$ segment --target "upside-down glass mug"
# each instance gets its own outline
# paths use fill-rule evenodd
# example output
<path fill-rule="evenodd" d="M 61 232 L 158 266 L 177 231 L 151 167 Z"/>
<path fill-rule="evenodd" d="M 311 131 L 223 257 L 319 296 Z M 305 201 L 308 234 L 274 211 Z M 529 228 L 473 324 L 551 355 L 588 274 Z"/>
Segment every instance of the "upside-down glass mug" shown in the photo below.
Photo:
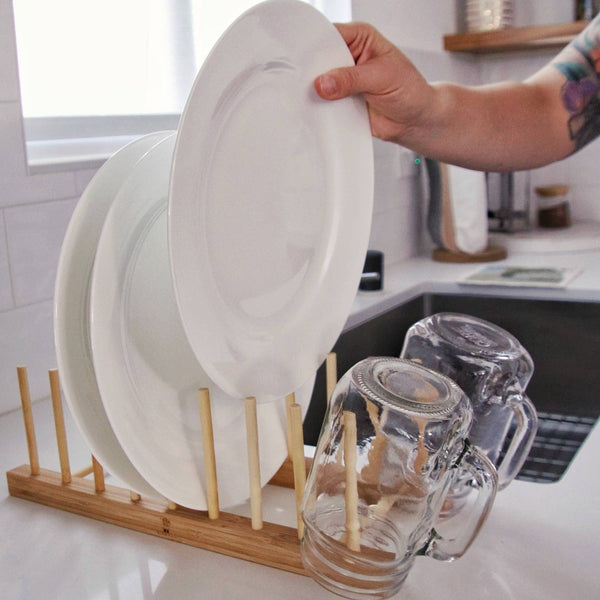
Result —
<path fill-rule="evenodd" d="M 374 357 L 361 361 L 346 373 L 336 386 L 326 414 L 302 501 L 302 515 L 305 526 L 301 552 L 306 570 L 316 581 L 334 593 L 353 599 L 389 597 L 399 590 L 418 554 L 446 561 L 460 557 L 475 538 L 493 503 L 497 486 L 497 473 L 487 457 L 466 440 L 471 418 L 471 408 L 467 397 L 453 381 L 429 369 L 403 359 Z M 442 536 L 435 526 L 447 492 L 454 478 L 467 473 L 476 491 L 476 501 L 453 518 L 459 525 L 450 537 Z"/>
<path fill-rule="evenodd" d="M 447 376 L 457 383 L 470 399 L 473 410 L 473 421 L 469 435 L 470 441 L 485 453 L 498 470 L 499 489 L 506 487 L 518 473 L 527 457 L 537 431 L 537 414 L 535 408 L 525 393 L 526 387 L 533 373 L 534 367 L 531 357 L 515 337 L 503 329 L 485 320 L 457 313 L 437 313 L 414 324 L 407 332 L 400 357 L 412 360 Z M 516 429 L 502 459 L 501 455 L 513 418 L 516 424 Z"/>

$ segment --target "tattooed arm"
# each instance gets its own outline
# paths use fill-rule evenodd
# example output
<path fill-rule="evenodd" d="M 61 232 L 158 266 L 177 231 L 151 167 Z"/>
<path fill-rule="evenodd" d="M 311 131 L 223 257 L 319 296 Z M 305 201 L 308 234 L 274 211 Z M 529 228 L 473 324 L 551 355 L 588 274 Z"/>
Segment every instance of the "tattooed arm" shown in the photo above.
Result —
<path fill-rule="evenodd" d="M 356 23 L 337 26 L 355 59 L 356 67 L 336 69 L 316 79 L 315 88 L 323 98 L 332 100 L 361 92 L 367 101 L 373 136 L 396 142 L 430 157 L 471 168 L 485 170 L 514 170 L 537 167 L 560 159 L 577 150 L 600 134 L 600 80 L 595 62 L 600 59 L 600 17 L 597 17 L 581 35 L 551 62 L 527 80 L 475 87 L 468 87 L 445 83 L 429 84 L 400 51 L 369 25 Z"/>
<path fill-rule="evenodd" d="M 565 79 L 561 89 L 561 95 L 562 103 L 569 113 L 568 126 L 570 139 L 574 141 L 574 151 L 578 150 L 600 135 L 600 15 L 593 22 L 583 33 L 552 61 L 551 66 L 559 71 Z"/>

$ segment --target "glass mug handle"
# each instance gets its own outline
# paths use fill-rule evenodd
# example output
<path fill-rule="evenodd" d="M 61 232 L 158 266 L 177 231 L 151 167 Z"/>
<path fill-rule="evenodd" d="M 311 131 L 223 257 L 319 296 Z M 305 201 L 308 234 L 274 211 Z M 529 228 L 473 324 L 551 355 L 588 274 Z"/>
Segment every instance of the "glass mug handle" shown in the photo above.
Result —
<path fill-rule="evenodd" d="M 461 557 L 467 550 L 476 537 L 484 523 L 492 507 L 496 495 L 498 480 L 497 472 L 493 464 L 486 455 L 466 440 L 464 450 L 453 467 L 458 469 L 457 478 L 465 474 L 471 477 L 477 487 L 477 496 L 475 502 L 471 505 L 462 509 L 453 519 L 459 519 L 461 524 L 460 533 L 451 538 L 444 538 L 434 528 L 426 545 L 419 553 L 443 561 L 449 561 Z"/>
<path fill-rule="evenodd" d="M 526 395 L 518 393 L 512 393 L 505 404 L 512 409 L 517 424 L 516 430 L 505 455 L 502 460 L 497 466 L 498 476 L 498 490 L 504 489 L 516 476 L 525 462 L 537 432 L 537 412 L 531 401 Z"/>

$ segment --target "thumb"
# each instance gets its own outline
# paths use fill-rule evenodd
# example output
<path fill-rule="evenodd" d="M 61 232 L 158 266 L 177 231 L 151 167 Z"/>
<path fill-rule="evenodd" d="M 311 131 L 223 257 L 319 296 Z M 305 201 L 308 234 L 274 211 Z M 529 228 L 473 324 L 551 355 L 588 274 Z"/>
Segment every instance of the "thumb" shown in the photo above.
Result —
<path fill-rule="evenodd" d="M 332 70 L 316 78 L 314 84 L 316 91 L 321 98 L 328 100 L 335 100 L 366 91 L 361 84 L 359 69 L 356 66 L 352 67 L 345 67 Z"/>

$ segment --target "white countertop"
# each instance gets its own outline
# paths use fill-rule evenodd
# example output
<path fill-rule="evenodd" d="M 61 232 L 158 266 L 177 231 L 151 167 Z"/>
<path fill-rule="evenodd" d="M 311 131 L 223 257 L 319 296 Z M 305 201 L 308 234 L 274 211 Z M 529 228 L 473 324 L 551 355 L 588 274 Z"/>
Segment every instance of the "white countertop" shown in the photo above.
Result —
<path fill-rule="evenodd" d="M 419 257 L 386 266 L 384 273 L 384 289 L 376 292 L 358 292 L 352 312 L 345 327 L 352 327 L 384 311 L 426 292 L 503 296 L 534 299 L 573 300 L 600 302 L 600 250 L 590 250 L 570 253 L 519 254 L 511 254 L 506 259 L 492 263 L 448 263 L 436 262 L 427 257 Z M 464 278 L 490 264 L 497 265 L 536 267 L 558 267 L 578 269 L 580 273 L 564 288 L 548 288 L 466 285 L 457 283 Z"/>
<path fill-rule="evenodd" d="M 6 478 L 0 478 L 0 597 L 4 600 L 24 599 L 133 600 L 144 598 L 179 600 L 202 598 L 224 600 L 302 598 L 332 600 L 336 597 L 318 586 L 310 578 L 269 568 L 110 525 L 8 496 Z M 597 462 L 600 451 L 600 428 L 597 424 L 564 477 L 557 483 L 547 484 L 516 481 L 498 495 L 492 513 L 476 541 L 464 557 L 450 564 L 419 557 L 397 598 L 409 600 L 553 600 L 598 598 L 600 591 L 598 556 L 600 552 L 600 484 Z M 386 269 L 384 291 L 358 295 L 348 326 L 359 323 L 388 308 L 427 291 L 473 293 L 600 302 L 600 251 L 560 255 L 550 254 L 508 258 L 507 264 L 535 266 L 578 266 L 584 270 L 566 289 L 541 290 L 504 288 L 465 288 L 455 282 L 482 265 L 452 265 L 436 263 L 426 258 L 412 259 Z M 20 410 L 0 417 L 0 470 L 4 472 L 27 462 L 27 452 Z M 41 467 L 59 469 L 49 400 L 33 406 Z M 269 487 L 265 492 L 265 519 L 293 526 L 293 491 Z M 72 471 L 90 463 L 89 454 L 67 411 L 67 430 Z"/>

